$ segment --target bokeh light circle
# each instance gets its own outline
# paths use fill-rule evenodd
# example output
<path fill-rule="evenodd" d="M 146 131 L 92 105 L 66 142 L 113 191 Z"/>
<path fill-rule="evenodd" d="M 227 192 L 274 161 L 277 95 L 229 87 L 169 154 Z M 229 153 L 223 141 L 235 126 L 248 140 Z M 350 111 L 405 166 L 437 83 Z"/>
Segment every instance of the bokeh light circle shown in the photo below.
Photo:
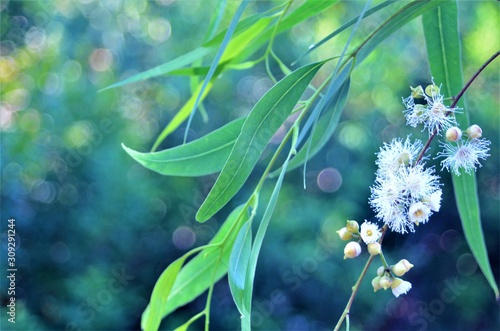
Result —
<path fill-rule="evenodd" d="M 172 236 L 172 241 L 175 246 L 179 249 L 184 250 L 191 248 L 194 243 L 196 239 L 196 236 L 194 232 L 190 227 L 184 226 L 179 226 L 174 232 Z"/>
<path fill-rule="evenodd" d="M 339 189 L 342 183 L 342 177 L 340 173 L 337 169 L 333 168 L 325 168 L 318 174 L 317 179 L 317 184 L 321 191 L 329 193 L 333 193 Z"/>

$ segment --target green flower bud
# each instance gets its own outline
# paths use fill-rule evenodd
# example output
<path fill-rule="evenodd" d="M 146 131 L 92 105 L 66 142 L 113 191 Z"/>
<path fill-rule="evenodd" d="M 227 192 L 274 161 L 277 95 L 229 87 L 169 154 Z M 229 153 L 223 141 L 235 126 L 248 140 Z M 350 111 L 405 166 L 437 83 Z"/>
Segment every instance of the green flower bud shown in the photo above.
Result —
<path fill-rule="evenodd" d="M 374 292 L 376 292 L 380 289 L 382 288 L 379 283 L 380 283 L 380 276 L 378 276 L 374 278 L 371 283 L 374 289 Z"/>
<path fill-rule="evenodd" d="M 346 227 L 347 231 L 351 232 L 351 233 L 355 234 L 359 233 L 359 225 L 356 221 L 352 220 L 348 220 L 346 224 Z"/>
<path fill-rule="evenodd" d="M 440 88 L 434 84 L 430 85 L 428 85 L 425 89 L 425 93 L 431 97 L 440 93 Z"/>
<path fill-rule="evenodd" d="M 424 94 L 424 93 L 423 89 L 421 85 L 420 85 L 415 88 L 411 87 L 410 86 L 411 90 L 411 96 L 414 98 L 422 98 Z"/>

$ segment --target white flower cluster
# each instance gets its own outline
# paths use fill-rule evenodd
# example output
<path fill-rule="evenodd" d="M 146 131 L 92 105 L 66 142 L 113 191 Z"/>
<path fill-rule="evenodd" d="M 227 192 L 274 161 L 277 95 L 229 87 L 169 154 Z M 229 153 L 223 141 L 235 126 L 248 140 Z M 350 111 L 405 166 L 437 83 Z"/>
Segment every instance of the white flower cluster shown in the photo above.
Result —
<path fill-rule="evenodd" d="M 481 138 L 482 131 L 479 126 L 473 125 L 467 129 L 468 140 L 462 140 L 462 133 L 458 126 L 454 115 L 458 109 L 449 107 L 443 104 L 444 97 L 440 92 L 440 87 L 436 86 L 433 81 L 432 85 L 427 86 L 424 91 L 421 85 L 415 88 L 411 87 L 411 95 L 403 99 L 403 103 L 407 109 L 404 112 L 408 125 L 415 127 L 423 123 L 424 129 L 428 129 L 429 135 L 438 134 L 445 129 L 447 142 L 440 144 L 443 149 L 443 152 L 438 153 L 438 157 L 446 157 L 441 163 L 442 167 L 458 175 L 461 175 L 461 169 L 470 174 L 472 170 L 476 170 L 477 166 L 481 166 L 478 159 L 485 159 L 490 155 L 488 153 L 490 141 Z M 416 103 L 414 99 L 422 99 L 423 103 Z"/>
<path fill-rule="evenodd" d="M 452 113 L 455 113 L 456 109 L 445 106 L 443 102 L 444 96 L 440 94 L 440 88 L 433 83 L 433 84 L 426 87 L 425 92 L 421 86 L 415 88 L 411 87 L 412 92 L 410 96 L 404 99 L 403 102 L 406 108 L 404 112 L 408 125 L 415 127 L 419 124 L 424 124 L 424 129 L 428 129 L 429 135 L 433 134 L 435 132 L 439 133 L 441 129 L 445 130 L 452 126 L 456 125 L 456 120 Z M 424 100 L 424 104 L 415 104 L 415 98 Z"/>
<path fill-rule="evenodd" d="M 427 168 L 421 163 L 415 164 L 422 144 L 418 139 L 412 144 L 408 137 L 405 142 L 395 139 L 389 144 L 385 144 L 378 154 L 377 164 L 379 167 L 376 174 L 375 184 L 371 189 L 370 203 L 376 213 L 376 217 L 389 226 L 391 230 L 401 233 L 414 232 L 414 225 L 427 222 L 432 213 L 439 211 L 442 191 L 439 187 L 439 176 L 435 175 L 433 167 Z"/>
<path fill-rule="evenodd" d="M 378 167 L 374 184 L 371 188 L 370 205 L 374 209 L 377 218 L 386 225 L 380 230 L 377 225 L 365 220 L 360 226 L 355 220 L 347 220 L 346 226 L 337 231 L 341 239 L 348 241 L 344 249 L 344 260 L 358 257 L 362 252 L 361 243 L 366 244 L 369 254 L 373 256 L 380 255 L 383 265 L 377 271 L 377 276 L 371 281 L 374 291 L 391 289 L 395 297 L 405 294 L 412 288 L 412 284 L 400 278 L 414 266 L 404 258 L 394 265 L 388 265 L 382 252 L 381 239 L 387 228 L 402 234 L 415 231 L 415 225 L 428 223 L 431 214 L 440 210 L 442 191 L 434 168 L 425 166 L 425 153 L 432 139 L 445 128 L 447 143 L 439 143 L 445 149 L 436 156 L 445 158 L 441 163 L 442 167 L 460 175 L 462 170 L 468 173 L 480 166 L 479 159 L 487 159 L 490 141 L 482 138 L 482 129 L 476 125 L 469 126 L 462 139 L 462 131 L 458 128 L 454 115 L 456 109 L 443 105 L 444 96 L 439 93 L 440 88 L 433 83 L 424 89 L 420 86 L 412 88 L 412 94 L 402 101 L 406 107 L 405 114 L 407 124 L 414 127 L 421 123 L 431 136 L 425 145 L 419 140 L 411 141 L 409 137 L 404 140 L 395 138 L 389 143 L 384 143 L 377 155 L 376 163 Z M 415 104 L 415 98 L 422 98 L 424 103 Z"/>

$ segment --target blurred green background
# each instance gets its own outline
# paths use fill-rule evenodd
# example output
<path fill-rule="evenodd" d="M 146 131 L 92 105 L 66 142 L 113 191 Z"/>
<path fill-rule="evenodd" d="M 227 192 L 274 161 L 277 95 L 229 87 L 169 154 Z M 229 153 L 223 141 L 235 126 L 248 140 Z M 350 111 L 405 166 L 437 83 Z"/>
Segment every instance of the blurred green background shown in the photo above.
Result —
<path fill-rule="evenodd" d="M 163 177 L 136 164 L 120 147 L 121 143 L 140 151 L 148 151 L 159 133 L 191 94 L 186 77 L 161 77 L 98 93 L 103 87 L 170 60 L 200 45 L 216 5 L 213 1 L 53 0 L 49 1 L 2 1 L 0 5 L 1 25 L 0 62 L 1 193 L 2 329 L 23 330 L 137 330 L 156 280 L 167 265 L 189 249 L 208 242 L 232 208 L 246 200 L 256 182 L 256 175 L 223 211 L 208 223 L 198 224 L 193 217 L 216 177 L 190 178 Z M 343 243 L 335 233 L 347 219 L 374 220 L 368 202 L 375 169 L 375 154 L 384 141 L 412 134 L 412 138 L 427 139 L 427 133 L 405 127 L 401 99 L 409 94 L 409 85 L 428 84 L 430 79 L 420 19 L 416 19 L 391 36 L 354 72 L 348 103 L 337 130 L 327 146 L 307 165 L 307 189 L 303 190 L 301 169 L 288 173 L 260 257 L 255 284 L 253 327 L 257 330 L 332 330 L 342 312 L 366 258 L 343 261 Z M 464 239 L 456 209 L 449 174 L 442 171 L 443 199 L 441 212 L 411 235 L 388 234 L 384 240 L 386 256 L 392 264 L 405 257 L 416 266 L 404 277 L 413 284 L 413 290 L 397 299 L 389 292 L 373 292 L 370 283 L 380 262 L 372 265 L 350 312 L 352 330 L 495 330 L 500 326 L 499 308 L 492 291 L 476 265 Z M 467 92 L 471 122 L 481 125 L 484 136 L 492 141 L 490 155 L 477 173 L 484 234 L 494 275 L 499 280 L 500 185 L 499 152 L 499 59 L 484 71 Z M 261 65 L 251 70 L 228 73 L 220 77 L 204 104 L 210 120 L 205 123 L 197 113 L 188 136 L 192 140 L 247 112 L 272 84 Z M 458 1 L 465 80 L 469 79 L 485 60 L 499 49 L 499 4 L 495 1 Z M 274 50 L 288 65 L 313 44 L 359 13 L 365 2 L 349 1 L 335 5 L 321 15 L 303 23 L 277 38 Z M 8 218 L 15 218 L 17 235 L 16 324 L 7 323 L 6 240 Z M 210 322 L 213 330 L 239 329 L 239 318 L 225 278 L 215 288 Z M 204 296 L 171 315 L 161 326 L 166 329 L 173 329 L 204 308 Z M 348 31 L 311 54 L 302 63 L 339 54 L 349 35 Z M 390 7 L 362 22 L 356 40 L 360 40 L 396 10 Z M 277 5 L 279 1 L 253 1 L 244 15 L 259 12 Z M 165 141 L 160 150 L 182 142 L 184 125 Z M 238 2 L 230 1 L 221 27 L 227 27 Z M 271 180 L 262 195 L 261 207 L 272 190 Z M 430 159 L 429 163 L 439 167 L 439 160 Z M 434 141 L 431 151 L 436 154 L 438 147 Z"/>

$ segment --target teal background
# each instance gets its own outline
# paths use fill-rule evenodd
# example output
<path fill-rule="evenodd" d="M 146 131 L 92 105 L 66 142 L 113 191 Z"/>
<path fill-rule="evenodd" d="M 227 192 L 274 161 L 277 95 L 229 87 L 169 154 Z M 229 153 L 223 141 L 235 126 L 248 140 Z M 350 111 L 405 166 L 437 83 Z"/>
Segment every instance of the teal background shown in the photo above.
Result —
<path fill-rule="evenodd" d="M 5 1 L 0 4 L 1 36 L 0 48 L 1 212 L 1 327 L 10 330 L 137 330 L 155 282 L 166 266 L 191 248 L 207 243 L 230 211 L 249 197 L 265 164 L 258 164 L 254 175 L 232 202 L 211 220 L 201 225 L 195 221 L 195 213 L 217 177 L 187 178 L 163 177 L 138 165 L 120 148 L 121 143 L 140 151 L 149 150 L 157 136 L 191 94 L 187 77 L 161 77 L 98 93 L 104 87 L 179 56 L 201 44 L 216 5 L 208 1 L 59 1 Z M 431 82 L 420 19 L 416 19 L 388 38 L 353 74 L 348 102 L 336 132 L 322 151 L 307 164 L 305 191 L 302 186 L 302 168 L 288 173 L 262 250 L 256 274 L 253 324 L 254 330 L 332 330 L 342 312 L 368 253 L 357 259 L 343 261 L 343 243 L 335 233 L 347 219 L 375 221 L 367 200 L 374 177 L 376 153 L 384 141 L 408 135 L 424 140 L 428 134 L 405 126 L 401 98 L 410 94 L 409 87 Z M 465 241 L 458 218 L 449 173 L 440 171 L 439 160 L 429 159 L 428 164 L 435 165 L 443 183 L 443 209 L 411 235 L 387 234 L 383 249 L 391 264 L 405 257 L 416 266 L 404 277 L 414 285 L 409 293 L 396 299 L 390 292 L 373 292 L 370 283 L 380 263 L 372 265 L 349 314 L 352 330 L 494 330 L 500 325 L 498 305 L 493 292 L 477 267 Z M 499 279 L 499 181 L 499 59 L 483 72 L 467 92 L 471 122 L 481 125 L 484 137 L 492 140 L 490 156 L 476 174 L 485 239 L 494 275 Z M 206 122 L 197 113 L 188 135 L 190 141 L 247 112 L 271 85 L 262 64 L 250 70 L 227 73 L 220 77 L 204 104 L 210 121 Z M 499 49 L 499 7 L 495 1 L 458 1 L 465 81 L 469 79 L 485 60 Z M 289 65 L 309 47 L 361 11 L 364 2 L 351 1 L 338 4 L 276 38 L 274 50 Z M 226 278 L 215 286 L 210 323 L 212 330 L 238 330 L 239 316 L 231 297 Z M 16 219 L 16 324 L 7 323 L 7 219 Z M 174 329 L 204 308 L 204 295 L 167 318 L 161 328 Z M 349 36 L 348 31 L 313 52 L 302 64 L 339 54 Z M 362 39 L 396 9 L 390 8 L 364 21 L 354 42 Z M 278 1 L 254 1 L 247 7 L 246 16 L 275 6 Z M 165 140 L 159 150 L 181 144 L 185 125 Z M 333 167 L 331 193 L 321 189 L 325 183 L 319 172 Z M 238 3 L 231 0 L 221 26 L 227 27 Z M 261 195 L 260 207 L 270 198 L 273 181 L 269 181 Z M 317 83 L 333 67 L 327 67 L 318 76 Z M 439 149 L 436 141 L 430 149 L 434 156 Z M 201 322 L 192 329 L 203 329 Z"/>

